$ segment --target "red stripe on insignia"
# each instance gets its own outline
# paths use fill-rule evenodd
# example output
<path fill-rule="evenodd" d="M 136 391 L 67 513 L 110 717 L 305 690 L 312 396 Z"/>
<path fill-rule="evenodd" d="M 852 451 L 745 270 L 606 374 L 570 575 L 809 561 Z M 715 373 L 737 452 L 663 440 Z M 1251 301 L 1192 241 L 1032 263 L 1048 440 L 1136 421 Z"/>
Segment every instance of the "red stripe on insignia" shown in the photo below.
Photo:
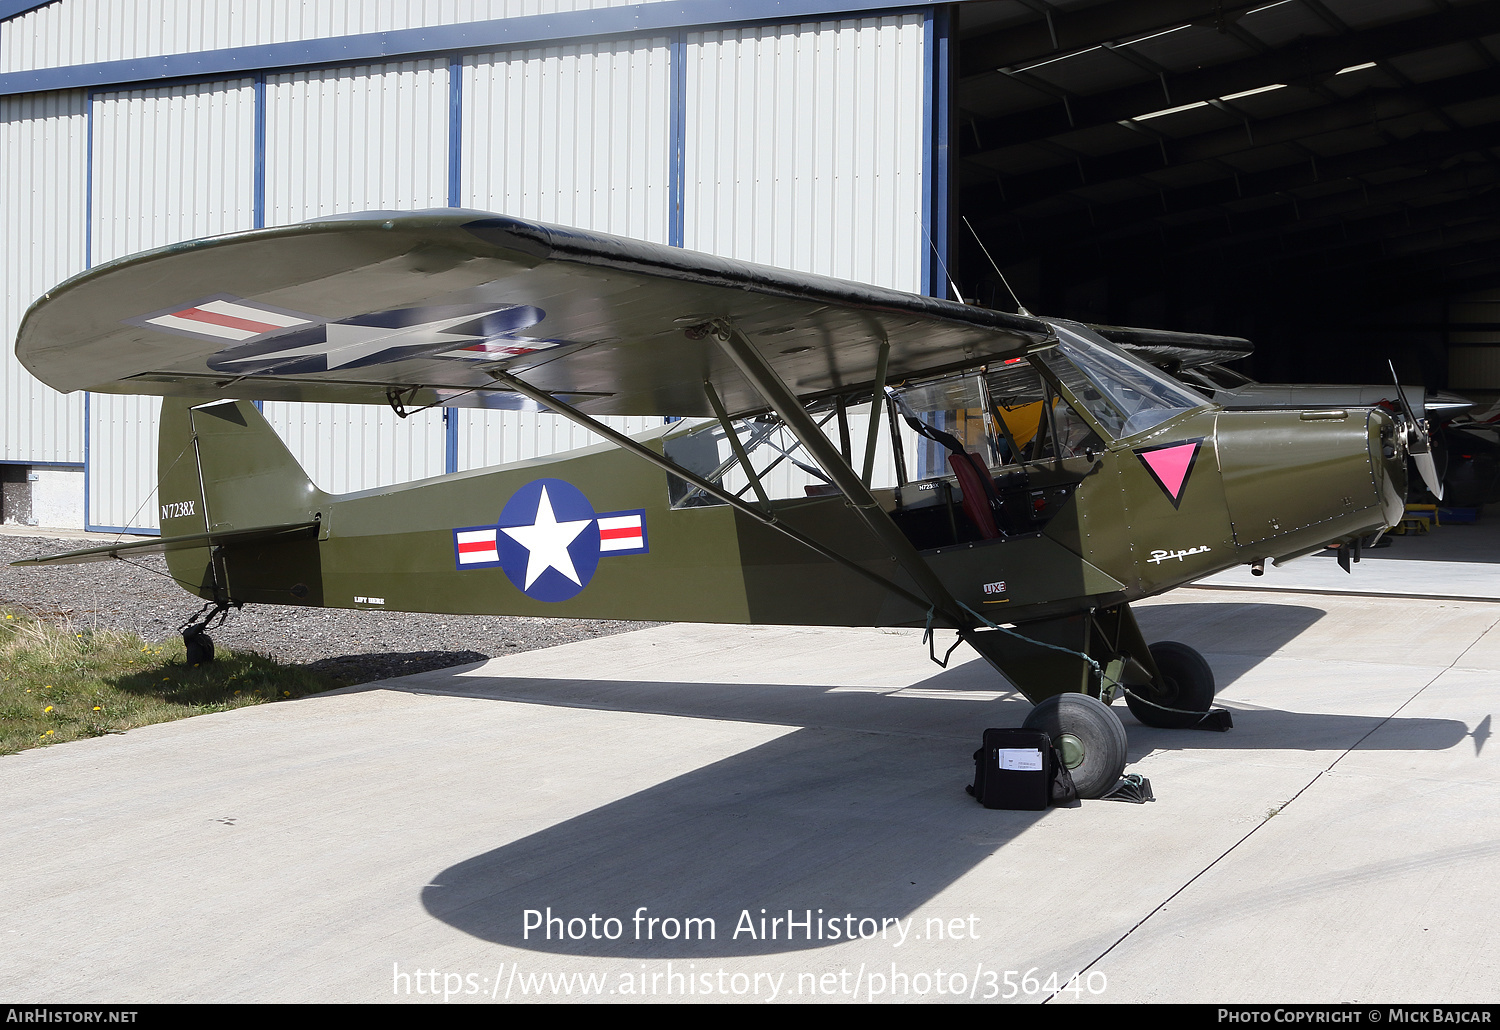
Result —
<path fill-rule="evenodd" d="M 469 553 L 479 551 L 496 551 L 496 542 L 493 540 L 478 540 L 480 541 L 464 542 L 457 544 L 459 553 Z"/>
<path fill-rule="evenodd" d="M 205 310 L 198 308 L 190 308 L 172 313 L 174 317 L 178 317 L 260 334 L 282 327 L 273 324 L 256 322 L 251 320 Z"/>
<path fill-rule="evenodd" d="M 600 530 L 600 536 L 602 540 L 630 538 L 639 538 L 641 535 L 641 528 L 630 528 L 606 529 Z"/>

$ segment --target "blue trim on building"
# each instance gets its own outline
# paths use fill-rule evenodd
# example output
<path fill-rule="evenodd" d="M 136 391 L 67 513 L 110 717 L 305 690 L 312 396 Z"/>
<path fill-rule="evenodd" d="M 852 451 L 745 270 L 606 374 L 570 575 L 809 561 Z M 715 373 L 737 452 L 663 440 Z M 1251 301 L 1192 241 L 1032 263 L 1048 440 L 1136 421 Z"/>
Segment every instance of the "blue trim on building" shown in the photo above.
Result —
<path fill-rule="evenodd" d="M 923 64 L 922 190 L 920 220 L 922 253 L 920 291 L 924 295 L 933 296 L 933 258 L 931 240 L 931 228 L 934 194 L 934 95 L 934 10 L 929 8 L 924 17 Z"/>
<path fill-rule="evenodd" d="M 26 13 L 31 10 L 48 5 L 57 0 L 0 0 L 0 20 L 8 19 Z"/>
<path fill-rule="evenodd" d="M 85 96 L 85 126 L 86 130 L 85 169 L 84 265 L 86 270 L 92 267 L 93 177 L 94 164 L 93 145 L 93 109 L 94 91 L 88 91 Z M 84 466 L 83 513 L 85 530 L 91 530 L 91 502 L 90 479 L 91 453 L 91 394 L 85 391 L 83 411 L 83 448 Z"/>
<path fill-rule="evenodd" d="M 67 462 L 20 459 L 0 459 L 0 465 L 17 465 L 35 468 L 62 468 L 67 469 L 72 468 L 81 469 L 85 467 L 83 462 Z"/>
<path fill-rule="evenodd" d="M 463 207 L 462 186 L 462 141 L 463 67 L 462 60 L 457 54 L 449 59 L 449 114 L 448 189 L 447 203 L 449 207 Z M 458 471 L 459 413 L 454 407 L 444 407 L 443 412 L 444 434 L 444 470 L 450 474 Z"/>
<path fill-rule="evenodd" d="M 84 392 L 83 430 L 84 468 L 83 512 L 85 530 L 90 530 L 91 512 L 91 501 L 89 480 L 91 452 L 90 446 L 91 394 Z"/>
<path fill-rule="evenodd" d="M 452 407 L 444 407 L 443 414 L 445 441 L 445 456 L 444 467 L 447 474 L 458 472 L 459 425 L 460 409 Z"/>
<path fill-rule="evenodd" d="M 657 2 L 605 8 L 206 51 L 0 74 L 0 95 L 86 87 L 114 86 L 180 78 L 204 79 L 274 69 L 360 64 L 420 55 L 502 49 L 584 39 L 670 33 L 682 28 L 763 22 L 781 23 L 882 13 L 926 6 L 914 3 L 857 4 L 844 0 L 664 0 Z"/>
<path fill-rule="evenodd" d="M 267 118 L 265 89 L 266 85 L 264 72 L 254 77 L 253 204 L 253 228 L 264 228 L 266 224 L 266 132 Z"/>
<path fill-rule="evenodd" d="M 678 31 L 673 35 L 670 47 L 669 94 L 670 141 L 669 168 L 669 204 L 668 245 L 676 247 L 684 247 L 685 221 L 685 206 L 686 76 L 686 32 Z"/>
<path fill-rule="evenodd" d="M 137 527 L 98 526 L 86 524 L 85 529 L 89 532 L 111 533 L 144 536 L 155 536 L 159 537 L 161 533 L 160 529 Z"/>
<path fill-rule="evenodd" d="M 953 68 L 951 45 L 952 19 L 948 9 L 934 7 L 927 10 L 924 22 L 924 66 L 922 222 L 924 254 L 921 291 L 925 295 L 952 299 L 948 271 L 949 259 L 950 185 L 951 173 L 949 140 L 952 117 L 951 97 Z"/>
<path fill-rule="evenodd" d="M 462 138 L 463 66 L 461 56 L 453 55 L 449 61 L 449 158 L 447 203 L 449 207 L 463 207 L 462 196 Z"/>
<path fill-rule="evenodd" d="M 951 179 L 950 152 L 950 135 L 952 124 L 952 18 L 950 9 L 943 7 L 933 9 L 934 46 L 933 79 L 929 87 L 933 102 L 933 174 L 930 201 L 930 229 L 931 249 L 936 269 L 938 289 L 930 294 L 946 298 L 949 294 L 950 183 Z"/>

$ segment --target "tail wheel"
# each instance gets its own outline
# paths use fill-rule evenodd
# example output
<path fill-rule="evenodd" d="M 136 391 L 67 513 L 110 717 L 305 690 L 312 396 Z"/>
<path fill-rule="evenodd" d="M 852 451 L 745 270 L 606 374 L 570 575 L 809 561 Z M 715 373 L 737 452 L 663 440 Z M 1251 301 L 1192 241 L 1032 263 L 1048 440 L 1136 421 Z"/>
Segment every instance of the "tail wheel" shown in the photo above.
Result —
<path fill-rule="evenodd" d="M 1096 798 L 1102 796 L 1118 783 L 1125 767 L 1128 742 L 1124 727 L 1110 708 L 1094 697 L 1078 693 L 1064 693 L 1045 699 L 1034 708 L 1023 724 L 1025 729 L 1042 730 L 1048 734 L 1070 772 L 1080 798 Z"/>
<path fill-rule="evenodd" d="M 1145 725 L 1162 728 L 1187 728 L 1198 724 L 1213 705 L 1215 694 L 1215 684 L 1212 669 L 1202 655 L 1190 646 L 1175 641 L 1163 641 L 1150 645 L 1149 650 L 1163 678 L 1158 690 L 1147 697 L 1140 697 L 1133 691 L 1127 694 L 1127 706 L 1136 719 Z"/>
<path fill-rule="evenodd" d="M 189 666 L 203 665 L 213 661 L 215 654 L 213 641 L 207 634 L 202 632 L 200 628 L 197 632 L 183 633 L 186 652 L 186 661 Z"/>

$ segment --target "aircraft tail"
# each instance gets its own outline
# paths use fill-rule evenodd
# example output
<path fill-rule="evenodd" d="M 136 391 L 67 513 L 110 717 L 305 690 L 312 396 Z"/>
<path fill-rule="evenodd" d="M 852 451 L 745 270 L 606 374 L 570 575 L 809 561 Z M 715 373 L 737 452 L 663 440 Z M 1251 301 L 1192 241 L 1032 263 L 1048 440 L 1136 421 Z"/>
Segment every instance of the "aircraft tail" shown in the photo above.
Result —
<path fill-rule="evenodd" d="M 318 490 L 252 402 L 228 400 L 204 403 L 172 399 L 163 403 L 160 426 L 158 464 L 161 525 L 163 538 L 191 534 L 241 532 L 317 521 L 327 495 Z"/>
<path fill-rule="evenodd" d="M 172 577 L 187 590 L 210 600 L 321 605 L 319 539 L 326 537 L 329 496 L 316 487 L 252 403 L 226 400 L 200 404 L 185 400 L 164 401 L 160 418 L 158 491 L 161 536 L 120 540 L 103 546 L 40 556 L 14 563 L 22 565 L 76 564 L 151 553 L 165 553 Z"/>

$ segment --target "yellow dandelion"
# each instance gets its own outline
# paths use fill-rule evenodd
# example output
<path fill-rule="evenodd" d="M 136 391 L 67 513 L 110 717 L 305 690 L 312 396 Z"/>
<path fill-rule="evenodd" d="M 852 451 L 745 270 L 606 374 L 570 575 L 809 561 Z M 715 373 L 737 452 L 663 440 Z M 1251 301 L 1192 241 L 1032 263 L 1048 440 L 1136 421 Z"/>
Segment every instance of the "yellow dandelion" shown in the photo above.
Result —
<path fill-rule="evenodd" d="M 50 705 L 44 708 L 44 712 L 51 712 L 55 709 Z"/>
<path fill-rule="evenodd" d="M 93 711 L 102 711 L 102 707 L 100 706 L 94 706 Z"/>

